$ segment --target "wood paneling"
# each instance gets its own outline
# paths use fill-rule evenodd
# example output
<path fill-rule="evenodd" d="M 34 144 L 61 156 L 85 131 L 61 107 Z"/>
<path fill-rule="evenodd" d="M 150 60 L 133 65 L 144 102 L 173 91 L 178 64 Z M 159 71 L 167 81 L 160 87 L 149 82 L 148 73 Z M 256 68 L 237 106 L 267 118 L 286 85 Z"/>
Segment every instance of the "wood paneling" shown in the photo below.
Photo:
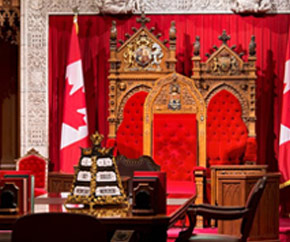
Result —
<path fill-rule="evenodd" d="M 250 241 L 279 241 L 279 181 L 280 173 L 267 173 L 268 178 L 266 187 L 259 204 L 256 213 L 252 229 L 250 235 Z M 265 174 L 226 174 L 221 172 L 217 177 L 217 182 L 218 188 L 217 192 L 218 196 L 217 203 L 222 206 L 244 206 L 247 200 L 249 194 L 252 188 L 258 179 Z M 219 221 L 218 226 L 218 231 L 223 234 L 240 235 L 240 220 L 235 222 L 223 221 Z"/>

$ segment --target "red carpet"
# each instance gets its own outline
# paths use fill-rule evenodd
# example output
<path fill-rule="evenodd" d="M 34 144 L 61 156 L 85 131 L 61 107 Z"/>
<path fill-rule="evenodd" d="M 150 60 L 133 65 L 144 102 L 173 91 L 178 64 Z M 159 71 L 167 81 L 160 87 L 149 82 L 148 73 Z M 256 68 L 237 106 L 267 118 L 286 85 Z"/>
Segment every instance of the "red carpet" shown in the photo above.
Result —
<path fill-rule="evenodd" d="M 290 218 L 280 218 L 279 224 L 280 242 L 290 242 Z"/>
<path fill-rule="evenodd" d="M 280 218 L 279 223 L 279 234 L 280 242 L 290 242 L 290 218 Z M 177 237 L 180 230 L 179 228 L 172 228 L 168 230 L 168 237 L 167 242 L 174 242 Z M 197 233 L 217 233 L 217 228 L 202 228 L 198 229 L 194 229 L 194 232 Z"/>

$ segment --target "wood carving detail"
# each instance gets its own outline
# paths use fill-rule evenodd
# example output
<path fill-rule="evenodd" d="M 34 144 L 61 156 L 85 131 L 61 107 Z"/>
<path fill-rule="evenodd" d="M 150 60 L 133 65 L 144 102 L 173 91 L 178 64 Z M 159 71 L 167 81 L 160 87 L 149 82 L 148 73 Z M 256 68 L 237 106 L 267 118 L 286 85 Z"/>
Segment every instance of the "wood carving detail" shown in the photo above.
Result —
<path fill-rule="evenodd" d="M 145 31 L 142 31 L 140 35 L 130 43 L 127 45 L 126 50 L 123 55 L 126 65 L 125 70 L 132 71 L 138 71 L 142 70 L 153 71 L 160 71 L 161 69 L 160 64 L 162 59 L 164 55 L 161 46 L 148 36 Z"/>
<path fill-rule="evenodd" d="M 210 61 L 209 62 L 207 68 L 207 72 L 208 72 L 214 75 L 237 75 L 241 73 L 241 61 L 236 58 L 236 57 L 232 55 L 225 49 L 224 49 Z"/>
<path fill-rule="evenodd" d="M 144 106 L 144 114 L 143 121 L 144 119 L 143 134 L 143 151 L 145 155 L 152 155 L 152 146 L 151 142 L 152 138 L 152 121 L 155 113 L 165 113 L 169 114 L 180 113 L 196 113 L 196 118 L 198 130 L 198 141 L 199 145 L 198 154 L 198 165 L 205 166 L 206 160 L 206 124 L 205 120 L 206 114 L 205 103 L 203 98 L 191 79 L 176 73 L 172 73 L 158 80 L 146 98 Z M 177 102 L 173 103 L 175 108 L 171 108 L 170 103 L 172 100 L 172 92 L 173 92 Z"/>
<path fill-rule="evenodd" d="M 129 98 L 133 96 L 136 92 L 137 93 L 141 91 L 144 91 L 149 93 L 151 89 L 149 86 L 141 85 L 139 86 L 137 86 L 131 89 L 130 91 L 126 92 L 125 96 L 121 97 L 122 98 L 118 101 L 120 102 L 118 106 L 119 106 L 119 108 L 117 114 L 117 120 L 118 120 L 117 124 L 118 128 L 119 126 L 123 120 L 124 108 Z"/>
<path fill-rule="evenodd" d="M 1 3 L 0 1 L 0 39 L 2 39 L 13 44 L 18 45 L 20 42 L 20 5 L 19 1 L 5 1 L 5 0 Z"/>
<path fill-rule="evenodd" d="M 197 35 L 194 47 L 194 55 L 192 59 L 193 63 L 193 73 L 192 77 L 195 81 L 198 88 L 202 94 L 207 105 L 208 105 L 213 96 L 222 90 L 226 90 L 233 94 L 240 102 L 242 109 L 242 118 L 248 128 L 250 138 L 256 136 L 255 129 L 256 113 L 255 115 L 256 106 L 256 92 L 255 81 L 257 77 L 256 74 L 256 48 L 255 37 L 252 35 L 249 45 L 249 56 L 247 62 L 243 61 L 242 57 L 244 53 L 237 53 L 233 50 L 237 47 L 234 45 L 230 47 L 226 44 L 230 37 L 224 29 L 222 33 L 218 38 L 222 43 L 220 47 L 213 45 L 214 52 L 211 54 L 205 54 L 209 57 L 206 62 L 202 63 L 199 54 L 199 45 L 200 39 Z"/>

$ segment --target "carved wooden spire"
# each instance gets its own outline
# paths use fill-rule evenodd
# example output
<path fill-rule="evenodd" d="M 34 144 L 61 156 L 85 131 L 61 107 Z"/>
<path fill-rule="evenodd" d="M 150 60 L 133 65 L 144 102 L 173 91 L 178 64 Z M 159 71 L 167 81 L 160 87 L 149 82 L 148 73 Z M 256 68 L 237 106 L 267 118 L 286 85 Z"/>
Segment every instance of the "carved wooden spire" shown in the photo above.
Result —
<path fill-rule="evenodd" d="M 251 56 L 255 56 L 256 54 L 256 47 L 255 36 L 253 35 L 252 34 L 251 39 L 249 46 L 249 55 Z"/>
<path fill-rule="evenodd" d="M 170 49 L 175 50 L 176 46 L 176 31 L 175 22 L 173 21 L 172 20 L 171 25 L 169 32 L 169 39 Z"/>
<path fill-rule="evenodd" d="M 199 56 L 200 54 L 200 36 L 196 36 L 196 41 L 195 41 L 193 46 L 194 48 L 194 56 Z"/>
<path fill-rule="evenodd" d="M 117 34 L 116 21 L 112 21 L 112 24 L 110 32 L 110 48 L 113 50 L 115 50 L 117 46 Z"/>
<path fill-rule="evenodd" d="M 143 28 L 146 27 L 146 25 L 145 27 L 146 23 L 150 22 L 150 18 L 147 18 L 145 15 L 144 10 L 142 10 L 141 15 L 141 17 L 136 20 L 138 23 L 141 23 L 141 25 Z"/>
<path fill-rule="evenodd" d="M 221 35 L 217 38 L 223 42 L 223 44 L 227 45 L 227 41 L 230 40 L 231 37 L 230 36 L 226 34 L 226 30 L 223 30 L 222 35 Z"/>

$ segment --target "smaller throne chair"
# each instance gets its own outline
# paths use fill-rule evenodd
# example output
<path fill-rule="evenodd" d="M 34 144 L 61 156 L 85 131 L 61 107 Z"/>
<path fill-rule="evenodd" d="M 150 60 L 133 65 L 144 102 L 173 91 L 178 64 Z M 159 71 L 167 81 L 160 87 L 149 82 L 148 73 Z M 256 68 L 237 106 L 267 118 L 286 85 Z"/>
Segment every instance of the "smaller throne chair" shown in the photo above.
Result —
<path fill-rule="evenodd" d="M 210 178 L 210 167 L 220 165 L 234 165 L 255 164 L 257 157 L 256 132 L 255 130 L 256 116 L 256 87 L 255 83 L 256 77 L 256 47 L 255 38 L 253 35 L 250 41 L 247 61 L 244 61 L 242 57 L 244 53 L 238 53 L 234 51 L 236 45 L 228 46 L 227 42 L 230 38 L 225 31 L 218 37 L 222 44 L 218 47 L 214 45 L 212 54 L 206 54 L 208 58 L 205 62 L 201 62 L 200 51 L 200 39 L 198 35 L 194 44 L 193 69 L 193 73 L 192 77 L 204 99 L 206 106 L 206 158 L 205 163 L 201 164 L 205 172 L 208 179 Z M 214 205 L 216 194 L 217 184 L 211 184 L 211 194 L 208 191 L 210 187 L 208 183 L 207 189 L 208 201 L 210 200 L 209 195 Z"/>
<path fill-rule="evenodd" d="M 16 160 L 16 169 L 19 171 L 30 171 L 32 175 L 34 175 L 35 178 L 34 193 L 35 196 L 39 196 L 45 194 L 47 191 L 48 169 L 48 159 L 42 156 L 39 152 L 32 148 L 25 155 L 21 157 Z"/>

